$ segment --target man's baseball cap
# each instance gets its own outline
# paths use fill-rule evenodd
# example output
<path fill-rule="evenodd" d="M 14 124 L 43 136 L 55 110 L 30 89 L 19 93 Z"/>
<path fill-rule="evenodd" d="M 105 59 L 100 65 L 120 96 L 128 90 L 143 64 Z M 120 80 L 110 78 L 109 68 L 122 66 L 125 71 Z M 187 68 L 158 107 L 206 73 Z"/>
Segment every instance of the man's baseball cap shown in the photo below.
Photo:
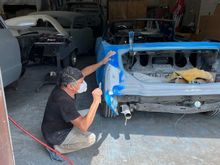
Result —
<path fill-rule="evenodd" d="M 68 66 L 69 67 L 64 68 L 61 73 L 60 78 L 60 84 L 62 85 L 66 85 L 70 83 L 74 83 L 78 80 L 82 78 L 83 78 L 83 74 L 82 73 L 79 69 Z"/>

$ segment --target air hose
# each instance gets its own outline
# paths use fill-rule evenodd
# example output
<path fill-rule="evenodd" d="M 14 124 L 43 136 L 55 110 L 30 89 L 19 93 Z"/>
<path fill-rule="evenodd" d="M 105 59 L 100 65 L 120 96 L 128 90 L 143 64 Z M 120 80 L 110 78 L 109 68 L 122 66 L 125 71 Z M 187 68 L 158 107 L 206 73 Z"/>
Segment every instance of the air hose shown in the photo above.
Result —
<path fill-rule="evenodd" d="M 52 148 L 53 147 L 48 146 L 48 145 L 37 138 L 32 134 L 25 129 L 19 124 L 10 116 L 8 115 L 9 120 L 19 129 L 26 135 L 33 139 L 35 141 L 39 144 L 40 144 L 46 148 L 57 154 L 57 155 L 61 157 L 71 165 L 74 165 L 74 162 L 72 160 L 65 156 L 60 153 Z"/>

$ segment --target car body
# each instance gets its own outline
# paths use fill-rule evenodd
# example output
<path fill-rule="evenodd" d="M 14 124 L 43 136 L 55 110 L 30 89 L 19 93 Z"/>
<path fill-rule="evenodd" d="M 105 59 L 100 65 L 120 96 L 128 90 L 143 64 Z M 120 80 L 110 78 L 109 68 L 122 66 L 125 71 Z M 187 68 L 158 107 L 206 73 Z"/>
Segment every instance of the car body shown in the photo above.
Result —
<path fill-rule="evenodd" d="M 92 31 L 92 29 L 88 27 L 88 21 L 89 21 L 85 15 L 76 12 L 64 11 L 40 11 L 38 12 L 30 13 L 30 15 L 37 15 L 41 14 L 48 15 L 54 18 L 63 28 L 68 34 L 74 42 L 78 50 L 78 54 L 86 54 L 90 53 L 91 50 L 93 50 L 94 43 L 94 39 Z"/>
<path fill-rule="evenodd" d="M 88 21 L 88 27 L 90 27 L 93 29 L 95 36 L 99 36 L 102 34 L 104 26 L 105 26 L 106 22 L 106 20 L 104 14 L 103 7 L 97 3 L 96 2 L 88 1 L 70 1 L 68 2 L 67 2 L 63 9 L 63 10 L 75 12 L 80 13 L 86 16 Z"/>
<path fill-rule="evenodd" d="M 0 58 L 0 67 L 1 67 L 3 83 L 4 87 L 19 79 L 20 75 L 21 75 L 22 67 L 19 45 L 17 39 L 13 36 L 12 35 L 6 24 L 4 22 L 2 18 L 0 16 L 0 41 L 1 39 L 0 46 L 1 53 Z"/>
<path fill-rule="evenodd" d="M 220 99 L 220 83 L 218 82 L 220 71 L 220 59 L 219 54 L 220 46 L 220 42 L 186 42 L 175 40 L 174 23 L 168 20 L 146 19 L 138 19 L 136 20 L 118 21 L 110 24 L 107 28 L 102 38 L 98 38 L 96 44 L 96 51 L 98 62 L 104 58 L 108 51 L 112 50 L 116 53 L 106 65 L 97 70 L 96 74 L 98 84 L 102 83 L 103 96 L 104 98 L 102 114 L 106 117 L 111 117 L 117 115 L 122 111 L 124 106 L 130 111 L 144 111 L 157 112 L 180 113 L 192 113 L 209 112 L 213 114 L 219 113 Z M 198 84 L 194 83 L 172 83 L 167 80 L 167 76 L 176 71 L 188 70 L 186 69 L 197 68 L 216 74 L 215 82 L 209 83 L 202 83 Z"/>
<path fill-rule="evenodd" d="M 87 27 L 84 27 L 84 22 L 83 15 L 77 13 L 58 11 L 46 11 L 40 12 L 30 14 L 26 16 L 18 17 L 6 20 L 6 24 L 10 27 L 14 35 L 19 38 L 20 44 L 23 49 L 21 50 L 26 50 L 23 56 L 28 57 L 32 60 L 31 54 L 36 54 L 40 56 L 43 54 L 43 56 L 56 56 L 57 50 L 57 46 L 53 43 L 62 41 L 65 42 L 65 47 L 59 50 L 61 54 L 65 54 L 69 55 L 71 64 L 74 65 L 76 64 L 76 60 L 78 55 L 90 53 L 93 48 L 93 33 L 91 29 Z M 43 53 L 38 49 L 43 47 Z M 42 45 L 35 44 L 40 42 Z"/>

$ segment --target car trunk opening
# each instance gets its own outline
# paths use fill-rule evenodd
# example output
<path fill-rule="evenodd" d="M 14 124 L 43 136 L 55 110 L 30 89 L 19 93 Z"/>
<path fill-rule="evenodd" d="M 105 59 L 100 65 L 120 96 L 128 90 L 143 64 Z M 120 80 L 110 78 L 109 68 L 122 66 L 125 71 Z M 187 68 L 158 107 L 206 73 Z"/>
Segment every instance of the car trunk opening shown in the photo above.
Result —
<path fill-rule="evenodd" d="M 146 51 L 128 52 L 122 55 L 122 62 L 124 69 L 132 75 L 137 79 L 145 82 L 154 83 L 169 83 L 168 79 L 167 77 L 174 72 L 186 70 L 190 69 L 195 68 L 209 72 L 215 77 L 215 82 L 219 82 L 220 78 L 220 61 L 219 52 L 216 50 L 159 50 L 157 51 Z"/>

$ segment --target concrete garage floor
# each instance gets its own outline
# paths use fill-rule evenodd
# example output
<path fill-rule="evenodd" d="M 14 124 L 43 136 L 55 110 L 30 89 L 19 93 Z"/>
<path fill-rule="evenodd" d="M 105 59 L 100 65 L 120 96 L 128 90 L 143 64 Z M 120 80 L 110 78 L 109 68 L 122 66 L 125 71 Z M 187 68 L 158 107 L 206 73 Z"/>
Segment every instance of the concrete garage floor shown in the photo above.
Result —
<path fill-rule="evenodd" d="M 109 165 L 113 164 L 118 165 L 151 165 L 195 164 L 202 165 L 200 164 L 215 165 L 220 164 L 220 115 L 214 118 L 210 118 L 202 114 L 188 115 L 179 120 L 182 115 L 159 113 L 135 112 L 131 120 L 124 127 L 124 120 L 122 116 L 112 119 L 104 119 L 98 113 L 90 130 L 94 132 L 97 136 L 97 142 L 93 147 L 72 153 L 66 155 L 74 161 L 76 165 Z M 8 87 L 5 92 L 6 93 L 7 105 L 9 114 L 28 130 L 42 140 L 42 136 L 40 130 L 41 123 L 47 99 L 54 86 L 44 86 L 38 94 L 34 91 L 39 85 L 45 74 L 49 71 L 53 70 L 53 66 L 36 66 L 28 68 L 23 78 L 18 81 L 18 88 L 16 91 Z M 16 164 L 19 165 L 56 165 L 67 164 L 66 162 L 60 163 L 55 161 L 51 161 L 47 153 L 44 148 L 25 135 L 11 124 L 10 124 Z M 80 95 L 76 98 L 78 102 L 77 106 L 81 113 L 87 113 L 81 109 L 89 108 L 89 106 L 92 101 L 91 92 L 96 86 L 95 74 L 86 79 L 89 86 L 88 92 Z M 81 58 L 79 68 L 95 62 L 92 56 Z"/>

